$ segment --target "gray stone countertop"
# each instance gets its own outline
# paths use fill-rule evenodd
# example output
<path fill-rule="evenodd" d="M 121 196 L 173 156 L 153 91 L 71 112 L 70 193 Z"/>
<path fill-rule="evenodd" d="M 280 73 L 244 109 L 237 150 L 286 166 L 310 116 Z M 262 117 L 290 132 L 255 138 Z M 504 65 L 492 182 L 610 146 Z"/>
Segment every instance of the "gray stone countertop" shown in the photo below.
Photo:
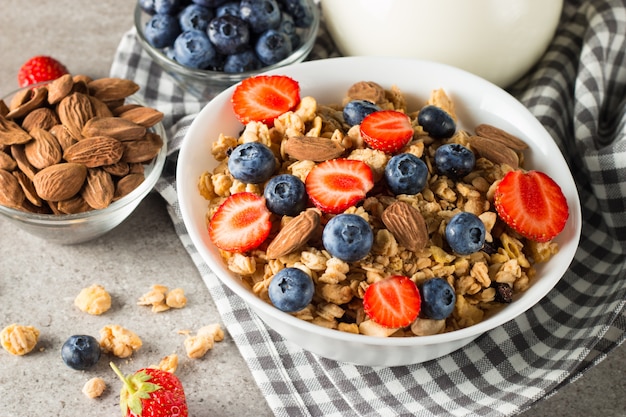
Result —
<path fill-rule="evenodd" d="M 261 416 L 272 415 L 237 348 L 228 335 L 201 359 L 188 359 L 183 346 L 184 336 L 179 331 L 196 330 L 201 326 L 221 321 L 214 304 L 198 272 L 178 239 L 160 196 L 153 192 L 127 220 L 110 233 L 91 242 L 74 246 L 60 246 L 48 244 L 25 233 L 4 219 L 0 219 L 0 328 L 15 322 L 40 328 L 41 334 L 36 350 L 25 356 L 13 356 L 0 348 L 0 416 L 5 417 L 68 416 L 119 416 L 118 393 L 121 385 L 109 367 L 109 356 L 105 355 L 95 367 L 87 371 L 73 371 L 60 358 L 60 348 L 68 336 L 75 334 L 90 334 L 98 338 L 99 329 L 108 324 L 119 324 L 140 334 L 144 344 L 130 359 L 114 359 L 125 373 L 156 363 L 164 356 L 177 352 L 181 363 L 176 373 L 184 384 L 191 417 Z M 0 96 L 17 88 L 16 73 L 21 64 L 34 55 L 44 54 L 56 57 L 74 73 L 98 78 L 107 76 L 119 39 L 133 24 L 134 0 L 2 0 L 0 7 Z M 626 415 L 626 383 L 622 373 L 626 367 L 626 347 L 622 346 L 580 379 L 525 413 L 527 417 L 558 416 L 614 417 Z M 136 304 L 137 299 L 155 284 L 184 288 L 189 301 L 185 308 L 157 314 Z M 112 294 L 112 310 L 101 316 L 90 316 L 73 307 L 73 299 L 81 289 L 95 283 L 102 284 Z M 93 376 L 103 377 L 108 386 L 101 398 L 91 400 L 81 393 L 82 385 Z"/>

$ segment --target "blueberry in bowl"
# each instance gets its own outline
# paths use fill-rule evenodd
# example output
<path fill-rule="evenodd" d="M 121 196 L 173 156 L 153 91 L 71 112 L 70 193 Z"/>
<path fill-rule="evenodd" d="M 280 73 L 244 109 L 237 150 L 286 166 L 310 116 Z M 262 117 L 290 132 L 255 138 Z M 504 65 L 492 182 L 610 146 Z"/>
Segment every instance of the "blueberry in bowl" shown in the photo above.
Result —
<path fill-rule="evenodd" d="M 238 0 L 234 1 L 212 0 L 138 0 L 134 18 L 138 41 L 154 61 L 177 82 L 182 89 L 201 99 L 210 99 L 224 89 L 261 71 L 276 69 L 304 60 L 312 50 L 316 39 L 320 18 L 319 7 L 314 0 Z"/>

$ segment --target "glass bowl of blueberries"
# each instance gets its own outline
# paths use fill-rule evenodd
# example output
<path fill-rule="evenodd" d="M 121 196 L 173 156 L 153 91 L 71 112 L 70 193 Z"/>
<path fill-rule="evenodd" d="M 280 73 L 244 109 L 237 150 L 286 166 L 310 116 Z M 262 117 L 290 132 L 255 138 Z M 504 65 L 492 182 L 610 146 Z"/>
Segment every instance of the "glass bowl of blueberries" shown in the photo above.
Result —
<path fill-rule="evenodd" d="M 138 40 L 150 57 L 179 84 L 182 89 L 201 99 L 209 100 L 226 88 L 255 74 L 303 61 L 311 51 L 315 43 L 320 21 L 320 9 L 314 0 L 138 0 L 134 17 Z"/>

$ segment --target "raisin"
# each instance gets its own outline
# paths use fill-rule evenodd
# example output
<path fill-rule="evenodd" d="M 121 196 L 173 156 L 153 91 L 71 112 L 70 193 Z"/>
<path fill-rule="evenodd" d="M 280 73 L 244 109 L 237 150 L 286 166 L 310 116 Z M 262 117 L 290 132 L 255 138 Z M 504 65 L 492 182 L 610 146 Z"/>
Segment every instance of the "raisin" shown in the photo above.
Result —
<path fill-rule="evenodd" d="M 506 283 L 501 283 L 495 282 L 491 284 L 496 290 L 495 301 L 501 303 L 511 303 L 513 300 L 513 290 L 510 285 Z"/>

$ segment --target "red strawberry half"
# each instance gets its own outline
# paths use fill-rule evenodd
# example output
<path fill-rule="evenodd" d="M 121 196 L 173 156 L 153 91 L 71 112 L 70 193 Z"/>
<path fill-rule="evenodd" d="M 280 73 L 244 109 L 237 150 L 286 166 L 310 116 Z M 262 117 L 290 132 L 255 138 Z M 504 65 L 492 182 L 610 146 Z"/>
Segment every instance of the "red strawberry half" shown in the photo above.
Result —
<path fill-rule="evenodd" d="M 410 325 L 417 317 L 421 308 L 421 298 L 416 284 L 407 277 L 396 275 L 376 282 L 370 285 L 366 290 L 363 299 L 364 312 L 375 322 L 383 327 L 392 328 L 400 328 Z"/>
<path fill-rule="evenodd" d="M 298 82 L 287 76 L 273 75 L 261 75 L 244 79 L 235 89 L 231 100 L 233 109 L 236 116 L 244 125 L 252 121 L 262 122 L 271 127 L 275 118 L 284 113 L 295 108 L 300 101 L 300 88 Z"/>
<path fill-rule="evenodd" d="M 359 160 L 341 159 L 332 159 L 316 165 L 309 173 L 305 181 L 306 192 L 314 205 L 324 212 L 334 214 L 340 213 L 364 199 L 366 195 L 374 186 L 373 177 L 371 169 L 367 164 Z"/>
<path fill-rule="evenodd" d="M 218 248 L 230 252 L 245 252 L 257 248 L 268 236 L 271 229 L 270 212 L 266 206 L 265 199 L 250 192 L 241 192 L 229 196 L 218 208 L 212 217 L 209 224 L 208 229 L 210 239 Z"/>
<path fill-rule="evenodd" d="M 179 417 L 188 417 L 188 408 L 182 382 L 172 373 L 154 368 L 144 368 L 131 375 L 125 376 L 111 361 L 110 366 L 124 383 L 120 393 L 120 404 L 123 416 L 132 417 L 181 416 Z"/>
<path fill-rule="evenodd" d="M 41 82 L 50 81 L 54 80 L 68 73 L 67 68 L 57 60 L 48 56 L 35 56 L 22 65 L 18 72 L 17 79 L 20 88 Z"/>
<path fill-rule="evenodd" d="M 382 110 L 371 113 L 364 118 L 360 125 L 360 133 L 363 139 L 371 148 L 385 152 L 392 153 L 400 151 L 413 137 L 413 129 L 409 117 L 405 114 L 401 112 L 393 110 Z"/>
<path fill-rule="evenodd" d="M 525 172 L 518 170 L 508 172 L 496 187 L 494 195 L 494 205 L 499 216 L 508 226 L 526 238 L 539 242 L 547 242 L 557 236 L 564 228 L 569 215 L 567 201 L 558 184 L 546 174 L 538 171 L 531 171 Z"/>

